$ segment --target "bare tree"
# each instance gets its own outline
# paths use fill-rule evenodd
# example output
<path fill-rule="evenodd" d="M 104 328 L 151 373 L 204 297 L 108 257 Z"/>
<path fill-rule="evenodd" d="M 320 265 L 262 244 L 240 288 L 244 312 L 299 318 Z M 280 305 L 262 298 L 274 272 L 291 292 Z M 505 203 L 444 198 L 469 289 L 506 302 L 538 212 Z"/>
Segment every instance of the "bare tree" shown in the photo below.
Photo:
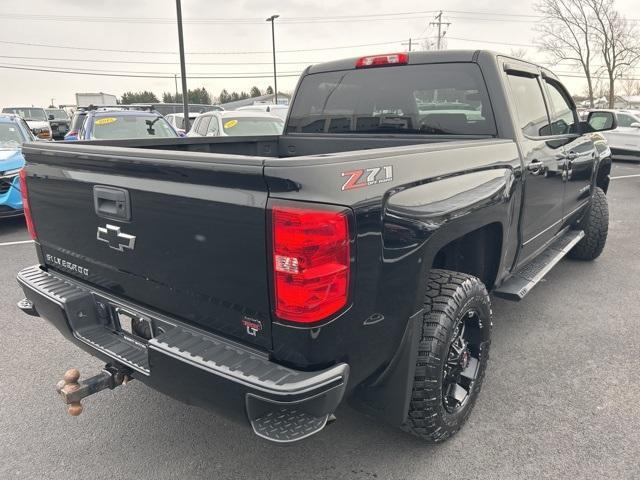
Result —
<path fill-rule="evenodd" d="M 516 49 L 512 48 L 511 50 L 510 48 L 509 56 L 527 61 L 529 60 L 529 58 L 528 51 L 524 48 L 520 48 Z"/>
<path fill-rule="evenodd" d="M 590 9 L 585 1 L 577 0 L 542 0 L 533 7 L 544 17 L 537 27 L 540 37 L 538 41 L 539 48 L 550 55 L 553 63 L 568 62 L 580 66 L 584 72 L 587 81 L 588 95 L 590 106 L 593 107 L 592 61 L 594 56 L 593 37 L 594 32 L 590 20 Z M 587 0 L 595 2 L 599 0 Z"/>
<path fill-rule="evenodd" d="M 594 40 L 603 62 L 603 69 L 606 73 L 609 81 L 608 90 L 608 98 L 609 108 L 613 108 L 615 100 L 615 84 L 617 79 L 640 59 L 640 53 L 635 26 L 629 23 L 615 10 L 613 0 L 587 0 L 585 2 L 592 11 L 594 20 L 593 25 L 595 32 Z"/>
<path fill-rule="evenodd" d="M 603 99 L 608 99 L 609 95 L 609 90 L 608 83 L 601 78 L 597 76 L 594 86 L 594 90 L 595 96 L 597 100 Z M 603 108 L 602 105 L 598 105 L 599 108 Z"/>
<path fill-rule="evenodd" d="M 627 77 L 622 79 L 622 89 L 623 93 L 627 96 L 632 96 L 640 94 L 640 83 L 635 78 L 631 77 Z"/>

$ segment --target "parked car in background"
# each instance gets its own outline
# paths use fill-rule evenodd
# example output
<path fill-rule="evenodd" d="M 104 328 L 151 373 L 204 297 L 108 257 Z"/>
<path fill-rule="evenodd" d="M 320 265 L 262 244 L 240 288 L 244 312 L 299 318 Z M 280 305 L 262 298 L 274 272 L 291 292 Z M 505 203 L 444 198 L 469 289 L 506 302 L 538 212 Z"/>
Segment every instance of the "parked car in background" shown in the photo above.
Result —
<path fill-rule="evenodd" d="M 23 206 L 19 184 L 19 173 L 24 166 L 24 158 L 22 154 L 22 144 L 26 142 L 35 141 L 35 138 L 26 122 L 17 115 L 9 114 L 0 114 L 0 218 L 17 216 L 23 214 Z"/>
<path fill-rule="evenodd" d="M 4 107 L 1 113 L 8 113 L 17 115 L 24 119 L 35 136 L 41 139 L 49 140 L 52 139 L 52 131 L 48 119 L 48 117 L 44 109 L 39 107 Z"/>
<path fill-rule="evenodd" d="M 244 136 L 281 135 L 284 127 L 284 120 L 269 113 L 254 111 L 237 111 L 220 111 L 208 112 L 200 115 L 195 121 L 187 135 L 191 137 L 220 136 Z"/>
<path fill-rule="evenodd" d="M 607 141 L 611 150 L 613 159 L 622 160 L 635 160 L 640 161 L 640 112 L 629 110 L 594 110 L 589 113 L 588 122 L 595 130 L 600 130 L 604 128 L 613 128 L 601 133 Z"/>
<path fill-rule="evenodd" d="M 48 116 L 49 123 L 51 128 L 52 134 L 53 139 L 60 140 L 64 138 L 64 137 L 70 129 L 70 119 L 67 113 L 64 109 L 45 109 Z"/>
<path fill-rule="evenodd" d="M 66 135 L 64 136 L 64 140 L 72 141 L 73 140 L 78 140 L 78 135 L 86 118 L 87 112 L 86 108 L 78 108 L 73 114 L 70 124 L 70 128 Z"/>
<path fill-rule="evenodd" d="M 289 109 L 288 105 L 260 104 L 256 104 L 238 108 L 236 111 L 259 111 L 266 112 L 285 120 Z"/>
<path fill-rule="evenodd" d="M 165 115 L 165 119 L 174 127 L 179 134 L 186 134 L 187 132 L 185 128 L 184 115 L 183 113 L 173 113 Z M 189 128 L 193 125 L 194 121 L 201 113 L 191 112 L 189 114 Z"/>
<path fill-rule="evenodd" d="M 137 109 L 119 109 L 107 107 L 87 111 L 85 119 L 75 140 L 107 140 L 124 139 L 175 138 L 180 136 L 177 132 L 162 115 L 152 110 L 148 111 Z"/>

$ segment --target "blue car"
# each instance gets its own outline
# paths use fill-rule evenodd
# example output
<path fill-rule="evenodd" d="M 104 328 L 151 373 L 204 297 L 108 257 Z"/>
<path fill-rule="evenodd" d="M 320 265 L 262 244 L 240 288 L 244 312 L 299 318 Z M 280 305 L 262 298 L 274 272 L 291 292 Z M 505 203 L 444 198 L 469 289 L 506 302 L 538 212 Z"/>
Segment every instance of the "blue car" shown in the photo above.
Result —
<path fill-rule="evenodd" d="M 0 218 L 12 217 L 24 214 L 19 183 L 19 174 L 25 163 L 22 153 L 22 143 L 36 140 L 26 122 L 17 115 L 7 114 L 0 114 Z"/>
<path fill-rule="evenodd" d="M 104 140 L 127 139 L 143 139 L 176 138 L 180 136 L 171 124 L 161 115 L 157 112 L 152 110 L 103 108 L 88 110 L 76 138 L 69 136 L 65 137 L 66 140 Z"/>

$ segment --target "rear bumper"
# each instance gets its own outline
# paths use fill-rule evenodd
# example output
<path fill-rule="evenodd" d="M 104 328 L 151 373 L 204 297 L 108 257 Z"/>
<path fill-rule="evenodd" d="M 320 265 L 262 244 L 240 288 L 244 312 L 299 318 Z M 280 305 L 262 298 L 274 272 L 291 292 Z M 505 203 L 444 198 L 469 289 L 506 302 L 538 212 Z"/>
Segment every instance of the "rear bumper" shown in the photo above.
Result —
<path fill-rule="evenodd" d="M 26 296 L 33 304 L 38 315 L 49 321 L 67 338 L 86 351 L 108 362 L 116 362 L 135 370 L 135 378 L 162 392 L 187 403 L 214 409 L 236 419 L 248 420 L 257 435 L 278 442 L 289 442 L 302 439 L 322 429 L 343 398 L 348 379 L 349 367 L 344 363 L 321 371 L 309 372 L 294 370 L 270 361 L 266 354 L 182 323 L 176 320 L 94 290 L 66 276 L 34 266 L 21 271 L 17 278 Z M 155 336 L 148 341 L 132 337 L 122 332 L 112 313 L 114 306 L 150 323 Z"/>

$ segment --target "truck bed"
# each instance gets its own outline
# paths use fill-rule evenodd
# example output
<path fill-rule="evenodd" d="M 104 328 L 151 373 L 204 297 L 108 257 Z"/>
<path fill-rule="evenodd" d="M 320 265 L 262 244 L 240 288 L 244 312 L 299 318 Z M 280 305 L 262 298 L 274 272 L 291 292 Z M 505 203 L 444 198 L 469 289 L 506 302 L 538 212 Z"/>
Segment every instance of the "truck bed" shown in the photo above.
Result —
<path fill-rule="evenodd" d="M 261 137 L 240 141 L 229 138 L 161 140 L 156 142 L 130 141 L 56 143 L 33 143 L 23 147 L 28 161 L 30 202 L 43 264 L 115 295 L 154 308 L 204 329 L 269 350 L 273 348 L 269 242 L 267 214 L 269 199 L 281 198 L 314 202 L 339 204 L 351 208 L 363 198 L 357 190 L 340 192 L 344 179 L 340 172 L 394 163 L 393 184 L 416 180 L 415 162 L 431 162 L 433 176 L 456 169 L 456 161 L 449 153 L 457 150 L 460 170 L 467 168 L 469 159 L 486 159 L 479 150 L 505 158 L 516 156 L 512 141 L 491 139 L 429 143 L 432 139 L 384 138 L 378 140 L 388 148 L 356 150 L 358 146 L 371 145 L 371 139 Z M 130 218 L 114 216 L 109 213 L 109 195 L 125 190 Z M 297 156 L 292 156 L 322 145 L 318 150 L 336 150 L 342 145 L 347 151 Z M 262 329 L 256 336 L 247 335 L 246 322 L 258 322 Z M 382 195 L 392 184 L 383 184 L 367 189 L 369 195 Z M 98 212 L 98 202 L 107 201 L 107 210 Z M 134 236 L 135 245 L 127 242 Z"/>

